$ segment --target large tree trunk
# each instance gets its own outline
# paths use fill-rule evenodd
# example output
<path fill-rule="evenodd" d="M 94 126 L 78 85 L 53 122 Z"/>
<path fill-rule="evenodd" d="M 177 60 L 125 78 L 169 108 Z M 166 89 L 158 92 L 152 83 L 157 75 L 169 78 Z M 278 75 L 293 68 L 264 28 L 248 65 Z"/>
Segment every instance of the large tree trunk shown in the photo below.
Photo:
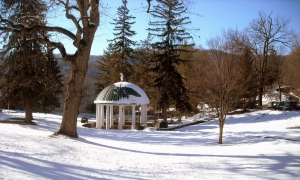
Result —
<path fill-rule="evenodd" d="M 88 53 L 85 53 L 81 56 L 76 56 L 73 62 L 72 61 L 71 75 L 70 80 L 67 86 L 67 91 L 64 103 L 63 115 L 61 125 L 59 130 L 55 133 L 56 135 L 61 134 L 76 138 L 78 137 L 77 128 L 77 119 L 79 112 L 79 108 L 81 103 L 82 95 L 82 91 L 84 80 L 88 65 L 88 61 L 90 56 L 88 50 Z"/>
<path fill-rule="evenodd" d="M 167 102 L 163 102 L 162 114 L 163 120 L 163 121 L 167 122 L 167 105 L 168 107 Z"/>
<path fill-rule="evenodd" d="M 96 31 L 100 21 L 99 8 L 99 0 L 77 0 L 78 8 L 82 17 L 77 21 L 74 16 L 70 14 L 69 15 L 70 11 L 68 9 L 66 15 L 68 19 L 72 19 L 77 28 L 77 32 L 75 36 L 71 33 L 67 33 L 63 29 L 55 28 L 52 30 L 64 33 L 72 39 L 74 40 L 73 44 L 77 49 L 76 53 L 70 56 L 66 54 L 64 47 L 57 43 L 57 45 L 62 55 L 63 60 L 71 62 L 71 75 L 70 80 L 67 86 L 67 90 L 65 99 L 64 104 L 63 115 L 61 125 L 59 130 L 54 135 L 63 134 L 71 137 L 78 138 L 77 127 L 77 119 L 82 98 L 83 86 L 85 75 L 88 67 L 88 63 L 90 56 L 90 52 L 94 37 Z M 68 2 L 65 6 L 69 6 Z M 78 24 L 80 20 L 81 24 Z"/>
<path fill-rule="evenodd" d="M 223 133 L 223 129 L 224 125 L 223 122 L 222 124 L 220 120 L 219 131 L 219 139 L 218 144 L 222 144 Z"/>
<path fill-rule="evenodd" d="M 225 113 L 227 114 L 225 110 L 223 105 L 222 104 L 221 102 L 219 115 L 218 119 L 219 117 L 219 139 L 218 143 L 221 144 L 222 144 L 223 134 L 223 130 L 225 122 L 226 116 L 225 118 Z"/>
<path fill-rule="evenodd" d="M 24 122 L 30 124 L 32 124 L 33 117 L 32 112 L 33 114 L 31 104 L 27 98 L 25 101 L 25 118 Z"/>

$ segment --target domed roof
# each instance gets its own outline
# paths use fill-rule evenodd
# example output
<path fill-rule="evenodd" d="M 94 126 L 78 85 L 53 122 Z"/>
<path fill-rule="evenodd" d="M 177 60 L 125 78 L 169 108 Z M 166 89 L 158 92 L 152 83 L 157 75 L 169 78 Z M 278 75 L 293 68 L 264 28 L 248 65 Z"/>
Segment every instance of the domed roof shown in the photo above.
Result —
<path fill-rule="evenodd" d="M 100 103 L 101 104 L 149 104 L 150 102 L 148 97 L 144 91 L 139 87 L 136 85 L 132 83 L 126 82 L 121 81 L 108 86 L 101 91 L 94 102 L 96 104 Z"/>

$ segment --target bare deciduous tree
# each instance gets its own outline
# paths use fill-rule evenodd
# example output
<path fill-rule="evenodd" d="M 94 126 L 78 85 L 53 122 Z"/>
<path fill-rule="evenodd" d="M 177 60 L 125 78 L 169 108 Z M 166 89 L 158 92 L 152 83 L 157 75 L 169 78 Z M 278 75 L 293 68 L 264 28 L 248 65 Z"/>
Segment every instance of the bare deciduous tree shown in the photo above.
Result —
<path fill-rule="evenodd" d="M 57 2 L 63 5 L 65 9 L 66 13 L 66 18 L 72 21 L 76 28 L 76 33 L 74 34 L 71 32 L 61 28 L 53 27 L 48 28 L 49 30 L 58 32 L 63 34 L 69 37 L 73 40 L 73 43 L 77 50 L 74 55 L 68 55 L 65 50 L 64 46 L 60 43 L 51 43 L 59 49 L 63 60 L 71 62 L 71 74 L 70 79 L 67 86 L 67 91 L 64 104 L 62 122 L 59 130 L 54 134 L 64 134 L 73 137 L 78 137 L 77 130 L 77 117 L 79 112 L 79 108 L 81 101 L 83 89 L 84 80 L 86 72 L 88 67 L 88 63 L 90 56 L 91 47 L 94 39 L 95 33 L 99 25 L 100 20 L 99 13 L 99 0 L 77 0 L 77 5 L 70 5 L 68 0 L 65 1 L 59 0 Z M 71 12 L 77 12 L 75 14 Z M 77 16 L 75 15 L 80 14 Z"/>
<path fill-rule="evenodd" d="M 285 71 L 286 75 L 284 81 L 286 85 L 289 85 L 293 87 L 295 92 L 297 96 L 300 96 L 300 77 L 299 73 L 300 65 L 300 40 L 298 36 L 296 35 L 295 34 L 294 39 L 293 48 L 291 52 L 287 57 L 286 61 L 285 62 Z"/>
<path fill-rule="evenodd" d="M 201 97 L 210 107 L 214 109 L 218 118 L 219 132 L 219 139 L 218 143 L 221 144 L 223 143 L 223 130 L 225 123 L 227 114 L 235 104 L 238 99 L 239 99 L 246 89 L 247 80 L 241 81 L 242 76 L 240 76 L 241 66 L 237 63 L 241 56 L 240 55 L 241 51 L 237 50 L 233 43 L 231 42 L 227 32 L 223 32 L 222 36 L 218 36 L 209 40 L 208 43 L 209 50 L 205 52 L 205 54 L 202 58 L 198 60 L 199 65 L 197 70 L 199 78 L 199 92 Z"/>
<path fill-rule="evenodd" d="M 249 40 L 249 45 L 251 49 L 255 54 L 257 58 L 258 63 L 259 83 L 259 95 L 258 100 L 259 100 L 258 104 L 261 108 L 262 104 L 262 99 L 264 90 L 267 71 L 267 67 L 269 62 L 269 55 L 271 51 L 276 49 L 279 45 L 290 46 L 292 32 L 288 28 L 289 20 L 283 17 L 277 16 L 273 17 L 273 13 L 268 14 L 268 15 L 260 11 L 259 14 L 259 18 L 255 19 L 250 23 L 250 27 L 247 29 L 250 41 Z"/>

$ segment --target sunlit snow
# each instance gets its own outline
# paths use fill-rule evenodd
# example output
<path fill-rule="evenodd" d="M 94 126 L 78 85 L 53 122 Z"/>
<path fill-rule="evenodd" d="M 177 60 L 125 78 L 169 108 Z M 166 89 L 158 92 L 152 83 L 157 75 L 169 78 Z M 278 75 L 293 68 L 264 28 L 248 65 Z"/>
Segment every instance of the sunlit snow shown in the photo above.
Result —
<path fill-rule="evenodd" d="M 300 126 L 300 112 L 258 110 L 250 113 L 228 116 L 224 129 L 223 145 L 217 144 L 219 132 L 217 121 L 213 120 L 205 123 L 179 129 L 175 131 L 158 131 L 149 128 L 142 131 L 133 130 L 103 130 L 81 127 L 80 116 L 89 116 L 93 121 L 94 115 L 80 114 L 78 121 L 78 127 L 79 139 L 74 139 L 64 136 L 51 137 L 53 133 L 59 129 L 62 114 L 50 114 L 34 113 L 36 126 L 0 123 L 0 179 L 119 179 L 199 179 L 300 179 L 300 129 L 287 129 L 291 127 Z M 15 118 L 24 117 L 24 112 L 2 112 L 0 116 L 0 120 L 4 121 L 8 118 Z M 183 118 L 183 123 L 199 120 L 200 116 L 196 115 L 187 119 Z"/>

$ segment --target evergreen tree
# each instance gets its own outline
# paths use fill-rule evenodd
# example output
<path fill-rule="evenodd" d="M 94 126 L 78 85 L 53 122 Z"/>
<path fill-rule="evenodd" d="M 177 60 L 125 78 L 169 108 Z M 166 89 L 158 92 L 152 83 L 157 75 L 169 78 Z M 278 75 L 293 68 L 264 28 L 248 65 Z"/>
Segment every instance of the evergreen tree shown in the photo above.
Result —
<path fill-rule="evenodd" d="M 103 55 L 98 58 L 96 66 L 99 71 L 97 74 L 97 82 L 95 83 L 97 86 L 98 87 L 96 93 L 97 94 L 103 90 L 107 86 L 119 81 L 120 79 L 120 72 L 118 68 L 118 56 L 113 50 L 112 44 L 109 44 Z"/>
<path fill-rule="evenodd" d="M 183 25 L 190 24 L 189 17 L 183 16 L 187 12 L 187 8 L 184 4 L 182 0 L 157 0 L 157 5 L 153 6 L 153 10 L 150 12 L 153 17 L 157 19 L 157 21 L 150 22 L 149 34 L 153 37 L 157 37 L 157 41 L 152 44 L 155 50 L 153 57 L 153 61 L 154 67 L 151 69 L 158 74 L 155 80 L 155 86 L 157 87 L 160 94 L 160 100 L 159 104 L 162 110 L 164 120 L 166 121 L 167 117 L 167 110 L 170 104 L 174 103 L 179 110 L 190 110 L 191 107 L 188 101 L 187 90 L 183 81 L 184 77 L 178 72 L 177 65 L 178 65 L 187 61 L 180 56 L 180 52 L 189 51 L 185 48 L 193 45 L 184 42 L 192 38 Z"/>
<path fill-rule="evenodd" d="M 198 106 L 200 105 L 200 110 L 203 110 L 204 106 L 205 103 L 204 98 L 201 97 L 201 93 L 200 93 L 202 89 L 201 85 L 201 81 L 203 77 L 203 74 L 199 73 L 199 69 L 202 69 L 203 65 L 202 64 L 206 62 L 202 59 L 206 59 L 207 50 L 201 49 L 203 48 L 197 48 L 192 54 L 191 64 L 191 68 L 189 70 L 188 77 L 187 75 L 188 81 L 188 85 L 189 90 L 190 100 L 189 102 L 191 103 L 193 108 L 195 108 L 195 110 L 199 110 Z"/>
<path fill-rule="evenodd" d="M 239 83 L 244 85 L 244 89 L 243 92 L 245 93 L 242 93 L 240 98 L 242 106 L 244 108 L 244 112 L 247 108 L 251 108 L 255 107 L 256 101 L 257 103 L 256 98 L 258 94 L 257 89 L 258 89 L 258 85 L 257 80 L 258 82 L 258 76 L 256 68 L 256 60 L 254 55 L 251 51 L 249 47 L 246 46 L 242 51 L 241 56 L 238 62 L 237 62 L 239 67 L 237 71 L 237 76 L 241 78 L 240 79 Z"/>
<path fill-rule="evenodd" d="M 266 85 L 270 86 L 271 88 L 275 86 L 275 87 L 280 86 L 282 85 L 283 73 L 282 74 L 283 64 L 283 57 L 277 54 L 277 51 L 273 50 L 269 50 L 271 51 L 269 55 L 269 63 L 266 68 Z"/>
<path fill-rule="evenodd" d="M 133 77 L 130 77 L 134 74 L 134 70 L 133 66 L 136 65 L 133 46 L 134 46 L 138 43 L 129 39 L 137 33 L 131 30 L 131 26 L 136 22 L 130 22 L 130 20 L 136 18 L 129 15 L 129 11 L 127 7 L 127 0 L 122 0 L 123 5 L 119 7 L 117 12 L 118 18 L 113 19 L 115 23 L 110 23 L 115 25 L 114 31 L 117 31 L 114 34 L 115 38 L 111 40 L 108 40 L 109 44 L 107 48 L 104 52 L 103 56 L 100 57 L 97 62 L 97 68 L 99 69 L 98 78 L 96 84 L 98 88 L 96 94 L 103 90 L 105 87 L 120 80 L 120 73 L 124 73 L 124 79 L 127 81 L 132 80 Z"/>
<path fill-rule="evenodd" d="M 32 32 L 41 30 L 45 30 L 59 34 L 69 38 L 72 41 L 76 51 L 71 54 L 67 53 L 64 43 L 58 39 L 56 40 L 45 37 L 38 37 L 37 39 L 42 40 L 54 47 L 58 49 L 61 55 L 61 59 L 64 61 L 70 62 L 70 74 L 65 94 L 63 111 L 62 120 L 59 128 L 54 135 L 58 135 L 62 134 L 76 138 L 78 137 L 77 128 L 77 121 L 79 110 L 81 104 L 83 92 L 83 87 L 86 73 L 88 68 L 88 64 L 90 57 L 90 52 L 94 39 L 95 35 L 100 23 L 100 6 L 101 8 L 100 0 L 87 0 L 69 1 L 57 0 L 56 3 L 48 3 L 48 9 L 55 8 L 65 12 L 65 16 L 60 17 L 73 24 L 75 28 L 67 29 L 70 27 L 70 23 L 61 24 L 58 26 L 50 26 L 39 24 L 35 24 L 29 25 L 25 23 L 13 22 L 3 13 L 7 8 L 1 5 L 0 12 L 0 36 L 3 31 L 17 32 L 21 34 L 24 32 Z M 27 3 L 28 9 L 37 10 L 39 9 L 33 5 L 39 2 L 46 2 L 41 0 L 0 0 L 0 5 L 6 2 L 13 4 Z M 44 14 L 41 10 L 39 14 Z M 39 15 L 35 15 L 35 19 Z M 4 38 L 0 38 L 1 42 Z"/>
<path fill-rule="evenodd" d="M 143 89 L 148 96 L 150 100 L 150 106 L 155 110 L 156 110 L 158 102 L 158 94 L 154 86 L 154 81 L 156 73 L 148 70 L 152 67 L 151 60 L 151 55 L 153 51 L 153 50 L 150 43 L 148 38 L 148 40 L 141 41 L 135 52 L 136 56 L 137 54 L 137 59 L 138 63 L 135 67 L 133 78 L 132 77 L 133 82 Z"/>
<path fill-rule="evenodd" d="M 59 100 L 56 96 L 61 93 L 61 87 L 62 87 L 60 71 L 56 60 L 51 49 L 40 40 L 47 37 L 47 32 L 42 29 L 39 30 L 31 31 L 13 32 L 7 33 L 8 40 L 5 49 L 1 49 L 1 54 L 4 58 L 4 62 L 1 68 L 1 80 L 2 94 L 2 100 L 8 102 L 16 107 L 25 109 L 25 122 L 32 123 L 32 110 L 45 111 L 49 111 L 55 108 Z M 9 17 L 10 21 L 28 26 L 41 25 L 45 25 L 44 21 L 45 17 L 43 13 L 46 11 L 46 5 L 37 0 L 30 3 L 27 1 L 21 1 L 12 3 L 2 4 L 7 6 L 6 9 L 13 9 L 13 10 Z"/>
<path fill-rule="evenodd" d="M 194 84 L 193 79 L 195 79 L 195 75 L 192 70 L 193 68 L 193 53 L 195 53 L 195 51 L 194 47 L 186 46 L 181 47 L 186 50 L 180 53 L 180 58 L 186 60 L 185 63 L 182 63 L 178 65 L 178 70 L 180 74 L 184 77 L 184 81 L 183 82 L 186 88 L 188 89 L 187 94 L 188 97 L 185 98 L 187 98 L 189 103 L 192 104 L 193 104 L 193 106 L 191 105 L 192 110 L 195 112 L 197 112 L 197 105 L 194 105 L 192 98 L 193 92 L 192 93 L 193 82 Z M 186 42 L 185 42 L 184 45 L 188 43 Z"/>
<path fill-rule="evenodd" d="M 118 55 L 118 59 L 117 67 L 116 67 L 119 72 L 124 74 L 124 78 L 128 81 L 130 80 L 130 77 L 134 69 L 133 70 L 133 65 L 135 65 L 136 64 L 134 54 L 134 50 L 132 47 L 136 45 L 137 43 L 129 38 L 137 34 L 136 33 L 135 31 L 131 30 L 131 26 L 136 22 L 130 20 L 136 19 L 134 18 L 136 17 L 129 15 L 129 11 L 127 7 L 127 0 L 122 0 L 123 5 L 118 8 L 117 12 L 118 18 L 114 19 L 114 23 L 110 23 L 116 26 L 113 30 L 116 32 L 112 34 L 114 34 L 115 38 L 111 40 L 107 40 L 112 44 L 112 49 L 114 54 Z"/>
<path fill-rule="evenodd" d="M 266 86 L 268 86 L 271 88 L 275 87 L 279 89 L 279 101 L 281 101 L 282 88 L 284 84 L 283 83 L 284 72 L 283 69 L 285 58 L 286 57 L 278 55 L 277 50 L 271 50 L 268 61 L 269 61 L 266 68 L 267 73 L 266 74 Z"/>

